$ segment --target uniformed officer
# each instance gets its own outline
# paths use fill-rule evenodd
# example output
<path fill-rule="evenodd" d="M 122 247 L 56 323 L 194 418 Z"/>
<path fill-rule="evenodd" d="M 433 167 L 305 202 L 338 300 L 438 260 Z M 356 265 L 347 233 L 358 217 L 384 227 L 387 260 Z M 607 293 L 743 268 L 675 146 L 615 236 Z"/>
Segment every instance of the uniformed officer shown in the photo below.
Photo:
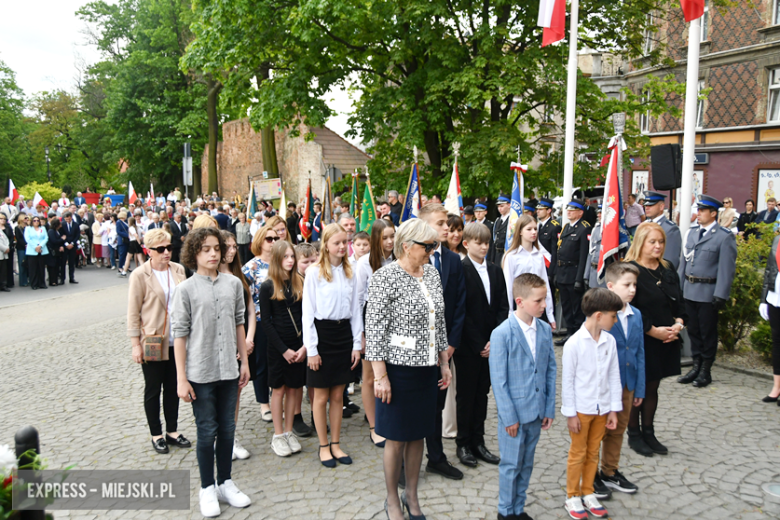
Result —
<path fill-rule="evenodd" d="M 664 259 L 671 263 L 675 269 L 678 269 L 680 261 L 682 241 L 681 233 L 678 226 L 664 215 L 665 203 L 666 196 L 658 192 L 652 191 L 644 191 L 644 208 L 647 221 L 651 221 L 660 225 L 666 234 L 666 238 Z"/>
<path fill-rule="evenodd" d="M 538 242 L 551 254 L 551 263 L 547 270 L 549 280 L 554 280 L 554 276 L 556 271 L 557 255 L 557 244 L 561 230 L 561 224 L 556 220 L 552 218 L 553 204 L 553 200 L 546 198 L 542 198 L 536 207 L 538 220 Z"/>
<path fill-rule="evenodd" d="M 711 196 L 701 195 L 698 204 L 698 224 L 690 228 L 685 237 L 683 252 L 678 271 L 688 316 L 688 328 L 694 362 L 690 371 L 678 379 L 679 383 L 685 384 L 692 383 L 697 387 L 704 387 L 711 383 L 711 367 L 716 356 L 718 341 L 717 329 L 718 311 L 728 299 L 735 274 L 737 250 L 735 236 L 730 230 L 722 227 L 717 223 L 718 210 L 723 206 L 719 200 Z"/>
<path fill-rule="evenodd" d="M 558 244 L 557 267 L 555 281 L 560 293 L 560 301 L 567 329 L 567 336 L 557 341 L 556 345 L 563 345 L 568 338 L 579 330 L 585 318 L 580 307 L 582 298 L 584 294 L 584 275 L 586 264 L 588 260 L 589 244 L 588 239 L 591 229 L 590 225 L 582 219 L 585 206 L 582 200 L 572 199 L 567 206 L 567 215 L 569 222 L 562 230 Z"/>
<path fill-rule="evenodd" d="M 506 237 L 508 229 L 510 212 L 511 206 L 510 207 L 511 199 L 505 195 L 499 195 L 497 202 L 497 207 L 500 215 L 493 225 L 492 235 L 494 246 L 493 263 L 500 266 L 502 261 L 505 250 Z"/>
<path fill-rule="evenodd" d="M 491 241 L 489 245 L 488 256 L 488 260 L 492 259 L 494 254 L 493 231 L 493 222 L 486 218 L 487 210 L 487 205 L 477 202 L 474 206 L 473 210 L 474 216 L 474 221 L 481 223 L 486 226 L 487 226 L 491 233 Z"/>
<path fill-rule="evenodd" d="M 598 281 L 598 263 L 600 252 L 602 239 L 601 234 L 602 231 L 600 218 L 597 218 L 596 224 L 591 230 L 590 235 L 588 261 L 585 270 L 585 280 L 588 288 L 595 288 L 597 287 L 606 288 L 606 280 Z M 600 216 L 601 210 L 601 206 L 599 206 L 599 212 L 597 216 Z"/>
<path fill-rule="evenodd" d="M 523 207 L 523 214 L 526 215 L 530 216 L 535 219 L 536 219 L 536 207 L 532 205 L 528 202 L 526 202 Z"/>

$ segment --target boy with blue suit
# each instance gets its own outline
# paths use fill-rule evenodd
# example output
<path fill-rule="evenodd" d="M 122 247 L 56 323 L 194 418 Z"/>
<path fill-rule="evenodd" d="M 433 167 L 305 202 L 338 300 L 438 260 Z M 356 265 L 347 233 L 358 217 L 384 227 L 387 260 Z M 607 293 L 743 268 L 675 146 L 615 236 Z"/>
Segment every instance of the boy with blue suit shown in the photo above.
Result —
<path fill-rule="evenodd" d="M 626 479 L 618 469 L 624 433 L 628 424 L 632 406 L 640 406 L 645 395 L 645 373 L 644 330 L 641 312 L 630 304 L 636 293 L 636 288 L 639 271 L 635 265 L 627 262 L 615 262 L 606 269 L 607 288 L 619 296 L 624 303 L 624 309 L 617 313 L 618 321 L 608 332 L 615 338 L 622 389 L 623 410 L 617 413 L 617 427 L 613 430 L 607 430 L 601 445 L 601 472 L 594 478 L 594 492 L 598 498 L 607 498 L 611 493 L 610 489 L 632 494 L 638 490 L 637 486 Z"/>
<path fill-rule="evenodd" d="M 541 431 L 551 428 L 555 411 L 555 386 L 557 370 L 550 326 L 539 319 L 544 312 L 547 287 L 546 281 L 534 274 L 526 273 L 517 277 L 513 283 L 513 295 L 517 308 L 511 316 L 493 331 L 490 340 L 491 350 L 489 358 L 490 375 L 498 412 L 498 436 L 500 455 L 498 520 L 532 520 L 524 511 L 527 490 L 533 467 L 535 450 Z"/>

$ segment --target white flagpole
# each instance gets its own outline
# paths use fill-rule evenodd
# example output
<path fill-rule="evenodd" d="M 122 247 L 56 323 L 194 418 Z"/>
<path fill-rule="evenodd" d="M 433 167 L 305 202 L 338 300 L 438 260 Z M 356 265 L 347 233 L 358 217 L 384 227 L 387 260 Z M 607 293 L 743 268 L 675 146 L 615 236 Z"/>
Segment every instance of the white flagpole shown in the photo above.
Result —
<path fill-rule="evenodd" d="M 681 195 L 678 204 L 680 219 L 679 225 L 681 233 L 684 237 L 691 224 L 691 197 L 693 190 L 693 184 L 695 149 L 696 124 L 698 100 L 698 90 L 699 68 L 701 22 L 701 17 L 690 22 L 689 31 L 684 121 L 683 157 Z"/>
<path fill-rule="evenodd" d="M 569 41 L 569 55 L 567 85 L 567 96 L 565 132 L 564 167 L 564 205 L 571 201 L 573 189 L 573 177 L 575 138 L 576 100 L 576 88 L 578 65 L 577 47 L 578 43 L 578 0 L 571 0 L 570 36 Z M 565 210 L 562 215 L 563 222 L 568 223 Z"/>

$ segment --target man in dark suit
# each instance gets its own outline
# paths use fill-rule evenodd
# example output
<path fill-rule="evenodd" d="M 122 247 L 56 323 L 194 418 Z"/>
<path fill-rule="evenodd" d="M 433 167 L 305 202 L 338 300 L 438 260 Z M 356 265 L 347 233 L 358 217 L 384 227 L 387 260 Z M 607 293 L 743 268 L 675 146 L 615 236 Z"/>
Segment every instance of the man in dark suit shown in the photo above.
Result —
<path fill-rule="evenodd" d="M 84 214 L 83 223 L 87 226 L 86 235 L 87 235 L 89 251 L 85 251 L 86 257 L 86 261 L 87 265 L 92 265 L 92 254 L 93 248 L 92 248 L 94 237 L 93 238 L 92 226 L 95 222 L 95 218 L 94 214 L 91 209 L 87 207 Z"/>
<path fill-rule="evenodd" d="M 506 238 L 508 230 L 511 207 L 511 199 L 505 195 L 499 195 L 497 202 L 497 207 L 500 215 L 495 222 L 492 230 L 493 234 L 494 252 L 493 256 L 488 259 L 500 266 L 505 252 Z"/>
<path fill-rule="evenodd" d="M 74 204 L 78 207 L 80 207 L 84 204 L 86 204 L 86 199 L 83 197 L 81 192 L 77 192 L 77 196 L 74 198 L 73 203 Z"/>
<path fill-rule="evenodd" d="M 223 206 L 219 205 L 217 207 L 217 213 L 215 218 L 221 230 L 228 230 L 229 225 L 230 221 L 230 217 L 225 213 Z"/>
<path fill-rule="evenodd" d="M 589 252 L 589 236 L 591 232 L 591 227 L 583 218 L 585 206 L 583 200 L 573 199 L 567 204 L 567 215 L 569 222 L 564 226 L 559 239 L 555 282 L 558 288 L 560 296 L 560 301 L 567 329 L 567 336 L 554 343 L 559 346 L 563 345 L 569 337 L 578 331 L 585 319 L 581 309 L 581 301 L 584 294 L 584 275 Z"/>
<path fill-rule="evenodd" d="M 296 210 L 296 204 L 292 201 L 287 204 L 287 209 L 293 211 L 290 217 L 286 219 L 286 223 L 288 231 L 289 236 L 293 244 L 298 244 L 298 236 L 300 235 L 300 231 L 299 226 L 300 216 Z"/>
<path fill-rule="evenodd" d="M 228 231 L 235 235 L 236 233 L 236 225 L 238 224 L 239 220 L 238 216 L 238 212 L 235 208 L 231 208 L 230 213 L 230 218 L 228 226 Z"/>
<path fill-rule="evenodd" d="M 770 197 L 767 201 L 767 209 L 763 210 L 758 213 L 756 218 L 756 222 L 763 223 L 773 223 L 777 220 L 778 212 L 777 207 L 777 202 L 774 197 Z"/>
<path fill-rule="evenodd" d="M 180 254 L 184 238 L 188 232 L 188 228 L 186 223 L 182 221 L 182 216 L 178 212 L 174 214 L 173 221 L 170 222 L 170 226 L 172 238 L 171 240 L 172 250 L 171 261 L 178 263 L 180 262 Z"/>
<path fill-rule="evenodd" d="M 583 215 L 582 219 L 589 224 L 591 228 L 596 224 L 598 216 L 597 213 L 598 213 L 597 209 L 598 203 L 595 199 L 591 201 L 584 199 L 584 208 Z"/>
<path fill-rule="evenodd" d="M 63 219 L 61 233 L 65 236 L 64 253 L 67 263 L 70 283 L 75 284 L 79 283 L 75 279 L 75 272 L 80 231 L 79 225 L 74 220 L 71 211 L 66 211 L 63 215 Z"/>
<path fill-rule="evenodd" d="M 509 309 L 505 280 L 501 268 L 486 259 L 491 235 L 487 228 L 472 222 L 463 229 L 463 245 L 469 253 L 462 261 L 466 291 L 465 318 L 460 347 L 455 351 L 454 360 L 457 371 L 457 387 L 456 402 L 458 431 L 456 441 L 459 461 L 469 467 L 477 467 L 477 458 L 491 464 L 498 464 L 500 459 L 486 448 L 484 440 L 484 424 L 487 416 L 488 396 L 490 389 L 490 369 L 488 359 L 490 351 L 490 339 L 492 331 L 508 317 Z"/>
<path fill-rule="evenodd" d="M 463 268 L 459 255 L 442 246 L 446 242 L 449 230 L 447 223 L 448 214 L 443 205 L 431 203 L 421 207 L 419 217 L 424 220 L 439 233 L 439 245 L 430 258 L 430 262 L 439 272 L 441 277 L 445 307 L 445 317 L 448 341 L 448 354 L 450 358 L 460 345 L 465 318 L 465 299 L 466 295 Z M 436 428 L 433 436 L 425 438 L 428 450 L 426 472 L 438 474 L 450 479 L 459 480 L 463 478 L 463 473 L 449 463 L 443 451 L 442 436 L 442 413 L 445 404 L 447 389 L 439 391 L 436 416 Z"/>

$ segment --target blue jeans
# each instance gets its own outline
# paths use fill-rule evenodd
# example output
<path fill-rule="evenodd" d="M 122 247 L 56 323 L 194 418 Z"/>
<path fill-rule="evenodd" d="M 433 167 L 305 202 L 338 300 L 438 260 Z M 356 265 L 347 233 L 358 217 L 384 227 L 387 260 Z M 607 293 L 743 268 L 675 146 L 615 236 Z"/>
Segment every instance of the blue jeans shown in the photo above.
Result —
<path fill-rule="evenodd" d="M 124 269 L 125 265 L 126 257 L 127 255 L 128 245 L 119 243 L 121 244 L 118 244 L 119 264 L 117 268 L 120 270 Z"/>
<path fill-rule="evenodd" d="M 226 480 L 231 479 L 232 457 L 235 429 L 235 411 L 238 394 L 238 379 L 201 384 L 189 381 L 197 398 L 191 402 L 195 419 L 197 431 L 196 453 L 202 488 L 206 488 L 215 484 L 214 473 L 214 462 L 216 454 L 217 479 L 216 484 L 221 484 Z"/>
<path fill-rule="evenodd" d="M 499 473 L 499 493 L 498 512 L 504 516 L 519 515 L 524 512 L 527 495 L 527 490 L 533 469 L 535 449 L 540 437 L 541 427 L 541 418 L 529 423 L 521 424 L 515 437 L 510 437 L 503 424 L 499 420 L 498 431 L 498 437 L 500 454 Z"/>
<path fill-rule="evenodd" d="M 19 283 L 21 287 L 29 285 L 28 274 L 26 258 L 26 251 L 23 249 L 17 249 L 18 270 L 19 274 Z"/>
<path fill-rule="evenodd" d="M 109 256 L 110 264 L 112 267 L 116 267 L 116 249 L 112 246 L 108 245 L 109 251 Z"/>

